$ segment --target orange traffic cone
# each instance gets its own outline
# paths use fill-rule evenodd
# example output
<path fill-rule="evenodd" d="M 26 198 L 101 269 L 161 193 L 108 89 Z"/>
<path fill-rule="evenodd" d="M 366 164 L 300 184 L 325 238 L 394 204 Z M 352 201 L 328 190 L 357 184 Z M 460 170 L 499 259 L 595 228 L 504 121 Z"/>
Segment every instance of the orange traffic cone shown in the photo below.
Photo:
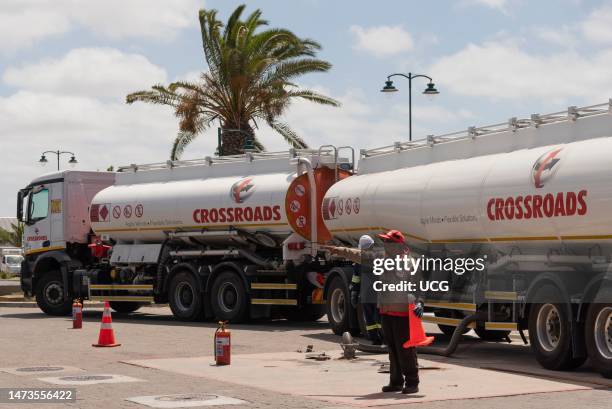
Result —
<path fill-rule="evenodd" d="M 103 314 L 102 319 L 98 342 L 97 344 L 92 344 L 92 346 L 97 347 L 116 347 L 122 345 L 117 343 L 116 343 L 113 329 L 112 328 L 112 320 L 109 302 L 106 300 Z"/>
<path fill-rule="evenodd" d="M 426 336 L 421 320 L 415 315 L 414 311 L 415 305 L 410 303 L 409 310 L 409 327 L 410 331 L 409 338 L 403 345 L 404 349 L 405 348 L 417 347 L 430 345 L 434 340 L 434 336 Z"/>

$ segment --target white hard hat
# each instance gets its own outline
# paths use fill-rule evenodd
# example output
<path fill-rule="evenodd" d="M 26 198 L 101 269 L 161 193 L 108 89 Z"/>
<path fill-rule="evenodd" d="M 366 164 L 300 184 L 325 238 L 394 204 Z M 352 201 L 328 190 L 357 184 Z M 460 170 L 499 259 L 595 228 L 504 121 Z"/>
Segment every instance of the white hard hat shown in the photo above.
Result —
<path fill-rule="evenodd" d="M 374 242 L 373 238 L 371 236 L 367 235 L 362 235 L 359 240 L 358 248 L 361 250 L 366 250 L 373 246 Z"/>

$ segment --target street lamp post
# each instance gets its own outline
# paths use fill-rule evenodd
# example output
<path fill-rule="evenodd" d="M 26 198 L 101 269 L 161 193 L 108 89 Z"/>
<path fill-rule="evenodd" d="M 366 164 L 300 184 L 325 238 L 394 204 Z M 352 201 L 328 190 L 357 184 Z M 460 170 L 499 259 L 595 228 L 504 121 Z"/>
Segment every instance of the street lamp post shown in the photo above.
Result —
<path fill-rule="evenodd" d="M 433 96 L 439 94 L 439 91 L 436 89 L 431 77 L 421 74 L 416 74 L 408 73 L 408 75 L 400 73 L 396 73 L 388 76 L 385 82 L 385 86 L 381 89 L 381 92 L 388 93 L 397 92 L 398 90 L 393 84 L 392 77 L 396 76 L 400 76 L 408 79 L 409 83 L 409 141 L 412 141 L 412 80 L 416 78 L 427 78 L 429 81 L 426 88 L 423 92 L 424 95 Z"/>
<path fill-rule="evenodd" d="M 41 154 L 41 158 L 39 159 L 39 163 L 41 166 L 45 166 L 48 162 L 47 158 L 46 157 L 47 154 L 55 154 L 57 158 L 57 169 L 59 172 L 60 168 L 60 156 L 64 154 L 72 155 L 69 161 L 68 162 L 70 166 L 74 167 L 78 162 L 76 158 L 74 153 L 69 151 L 62 151 L 58 150 L 56 151 L 46 151 Z"/>

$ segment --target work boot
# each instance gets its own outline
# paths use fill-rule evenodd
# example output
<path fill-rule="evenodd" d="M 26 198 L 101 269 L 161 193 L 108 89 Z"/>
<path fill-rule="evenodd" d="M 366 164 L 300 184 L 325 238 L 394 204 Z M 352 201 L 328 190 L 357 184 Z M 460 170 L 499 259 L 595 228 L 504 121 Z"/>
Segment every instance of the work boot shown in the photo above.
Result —
<path fill-rule="evenodd" d="M 402 390 L 402 394 L 411 394 L 418 393 L 419 389 L 418 390 L 418 385 L 405 385 Z"/>
<path fill-rule="evenodd" d="M 382 392 L 397 392 L 402 390 L 402 387 L 398 385 L 394 385 L 390 384 L 382 387 Z"/>

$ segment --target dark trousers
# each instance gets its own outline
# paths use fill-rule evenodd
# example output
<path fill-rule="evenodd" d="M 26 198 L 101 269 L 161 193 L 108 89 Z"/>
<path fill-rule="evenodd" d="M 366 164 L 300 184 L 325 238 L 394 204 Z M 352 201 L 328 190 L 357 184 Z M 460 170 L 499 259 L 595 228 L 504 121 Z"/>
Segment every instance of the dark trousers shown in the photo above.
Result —
<path fill-rule="evenodd" d="M 382 314 L 382 325 L 385 341 L 388 347 L 390 364 L 390 385 L 402 386 L 404 383 L 408 386 L 416 386 L 419 382 L 416 348 L 403 348 L 403 343 L 409 339 L 409 324 L 408 317 L 393 316 Z"/>
<path fill-rule="evenodd" d="M 381 325 L 380 316 L 378 311 L 377 304 L 373 303 L 361 303 L 368 337 L 372 341 L 377 341 L 381 340 Z"/>

